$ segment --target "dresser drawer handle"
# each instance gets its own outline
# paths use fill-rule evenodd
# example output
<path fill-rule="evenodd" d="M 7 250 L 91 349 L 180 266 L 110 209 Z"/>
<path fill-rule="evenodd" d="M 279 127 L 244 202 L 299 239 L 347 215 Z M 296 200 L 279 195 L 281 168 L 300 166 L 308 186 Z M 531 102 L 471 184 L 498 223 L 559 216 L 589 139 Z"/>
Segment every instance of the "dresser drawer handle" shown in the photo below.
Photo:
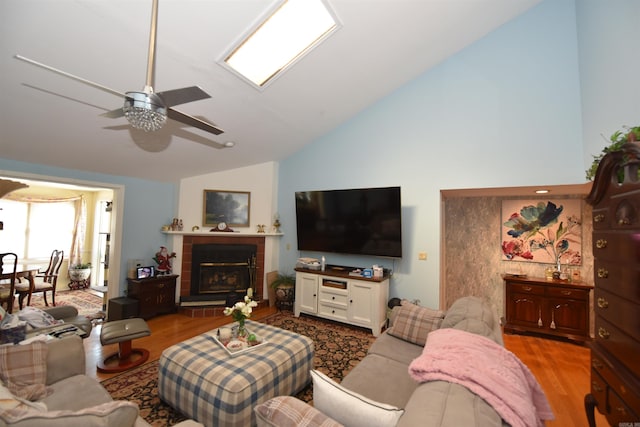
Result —
<path fill-rule="evenodd" d="M 593 360 L 592 361 L 592 366 L 596 369 L 602 369 L 604 366 L 600 360 L 595 359 Z"/>
<path fill-rule="evenodd" d="M 618 220 L 618 225 L 630 225 L 631 223 L 631 221 L 627 218 L 622 218 Z"/>
<path fill-rule="evenodd" d="M 528 286 L 522 286 L 522 290 L 528 292 L 532 290 L 532 287 Z"/>
<path fill-rule="evenodd" d="M 572 291 L 567 290 L 563 290 L 561 291 L 562 295 L 568 296 L 572 295 Z"/>
<path fill-rule="evenodd" d="M 626 415 L 627 413 L 627 412 L 624 407 L 619 406 L 619 407 L 616 408 L 616 412 L 617 411 L 619 415 Z M 621 425 L 624 423 L 620 423 Z"/>
<path fill-rule="evenodd" d="M 604 278 L 608 278 L 608 270 L 607 270 L 604 268 L 599 268 L 597 272 L 597 276 L 602 279 Z"/>
<path fill-rule="evenodd" d="M 601 327 L 598 330 L 598 336 L 603 339 L 607 339 L 610 337 L 610 333 L 605 329 Z"/>
<path fill-rule="evenodd" d="M 605 309 L 608 308 L 608 302 L 605 298 L 601 297 L 600 296 L 597 300 L 597 304 L 599 308 Z"/>
<path fill-rule="evenodd" d="M 603 214 L 596 214 L 593 219 L 595 223 L 599 223 L 604 221 L 605 217 L 605 215 Z"/>
<path fill-rule="evenodd" d="M 596 242 L 596 247 L 599 249 L 603 249 L 607 247 L 607 243 L 608 243 L 606 239 L 598 239 Z"/>
<path fill-rule="evenodd" d="M 594 381 L 593 383 L 592 381 L 592 389 L 597 392 L 602 392 L 603 390 L 600 386 L 599 384 Z"/>
<path fill-rule="evenodd" d="M 157 284 L 157 287 L 160 288 L 164 288 L 165 286 L 165 284 L 164 283 L 161 283 Z"/>

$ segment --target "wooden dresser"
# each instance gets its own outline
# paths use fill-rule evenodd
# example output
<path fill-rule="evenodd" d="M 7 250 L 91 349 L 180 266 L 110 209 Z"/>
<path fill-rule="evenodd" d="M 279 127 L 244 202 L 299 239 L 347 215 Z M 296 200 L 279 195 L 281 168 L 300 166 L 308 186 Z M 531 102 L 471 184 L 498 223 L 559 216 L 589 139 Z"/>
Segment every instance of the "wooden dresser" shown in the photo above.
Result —
<path fill-rule="evenodd" d="M 595 339 L 591 345 L 591 393 L 585 397 L 585 406 L 590 427 L 594 427 L 594 408 L 604 415 L 612 426 L 637 425 L 640 421 L 640 181 L 638 177 L 638 166 L 640 162 L 640 144 L 626 144 L 621 151 L 607 154 L 600 163 L 588 201 L 593 207 L 593 242 L 595 289 L 594 299 L 595 311 Z"/>
<path fill-rule="evenodd" d="M 581 282 L 570 282 L 566 280 L 547 280 L 543 278 L 529 278 L 504 275 L 506 304 L 504 329 L 505 333 L 529 332 L 551 336 L 567 338 L 575 341 L 582 342 L 590 340 L 589 329 L 589 299 L 592 286 Z"/>

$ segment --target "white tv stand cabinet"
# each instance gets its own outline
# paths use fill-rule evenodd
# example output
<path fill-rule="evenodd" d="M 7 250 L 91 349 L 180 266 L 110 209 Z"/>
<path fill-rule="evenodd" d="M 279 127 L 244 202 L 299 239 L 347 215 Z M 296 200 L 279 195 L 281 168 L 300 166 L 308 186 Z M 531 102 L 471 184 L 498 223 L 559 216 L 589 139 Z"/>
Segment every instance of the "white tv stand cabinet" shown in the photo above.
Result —
<path fill-rule="evenodd" d="M 353 268 L 333 266 L 327 266 L 326 271 L 309 270 L 301 268 L 296 268 L 296 277 L 294 311 L 296 317 L 303 313 L 371 329 L 374 336 L 378 337 L 386 323 L 386 313 L 389 290 L 389 277 L 385 276 L 381 278 L 366 278 L 350 276 L 349 273 Z"/>

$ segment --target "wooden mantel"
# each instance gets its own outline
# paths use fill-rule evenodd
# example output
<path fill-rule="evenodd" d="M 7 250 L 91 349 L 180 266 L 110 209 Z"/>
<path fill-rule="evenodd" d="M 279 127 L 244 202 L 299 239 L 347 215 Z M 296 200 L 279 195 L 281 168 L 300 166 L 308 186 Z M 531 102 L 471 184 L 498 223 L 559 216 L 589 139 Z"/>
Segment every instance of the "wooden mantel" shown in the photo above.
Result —
<path fill-rule="evenodd" d="M 160 231 L 164 234 L 171 235 L 194 236 L 206 236 L 229 237 L 236 237 L 240 238 L 245 237 L 279 237 L 283 236 L 283 233 L 253 233 L 231 232 L 214 232 L 204 231 L 198 230 L 200 231 Z"/>

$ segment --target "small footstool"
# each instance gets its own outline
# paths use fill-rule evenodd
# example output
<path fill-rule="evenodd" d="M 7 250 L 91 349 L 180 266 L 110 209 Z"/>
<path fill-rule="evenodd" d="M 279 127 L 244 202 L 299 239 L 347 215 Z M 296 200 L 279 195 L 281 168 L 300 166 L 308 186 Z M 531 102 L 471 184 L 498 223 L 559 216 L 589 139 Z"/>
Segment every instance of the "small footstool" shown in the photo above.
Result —
<path fill-rule="evenodd" d="M 101 343 L 103 345 L 119 343 L 119 351 L 110 355 L 97 365 L 98 370 L 102 372 L 121 372 L 140 365 L 149 359 L 149 353 L 146 349 L 136 348 L 132 348 L 132 340 L 150 335 L 151 333 L 147 324 L 142 318 L 133 318 L 107 322 L 102 325 L 100 337 Z"/>

